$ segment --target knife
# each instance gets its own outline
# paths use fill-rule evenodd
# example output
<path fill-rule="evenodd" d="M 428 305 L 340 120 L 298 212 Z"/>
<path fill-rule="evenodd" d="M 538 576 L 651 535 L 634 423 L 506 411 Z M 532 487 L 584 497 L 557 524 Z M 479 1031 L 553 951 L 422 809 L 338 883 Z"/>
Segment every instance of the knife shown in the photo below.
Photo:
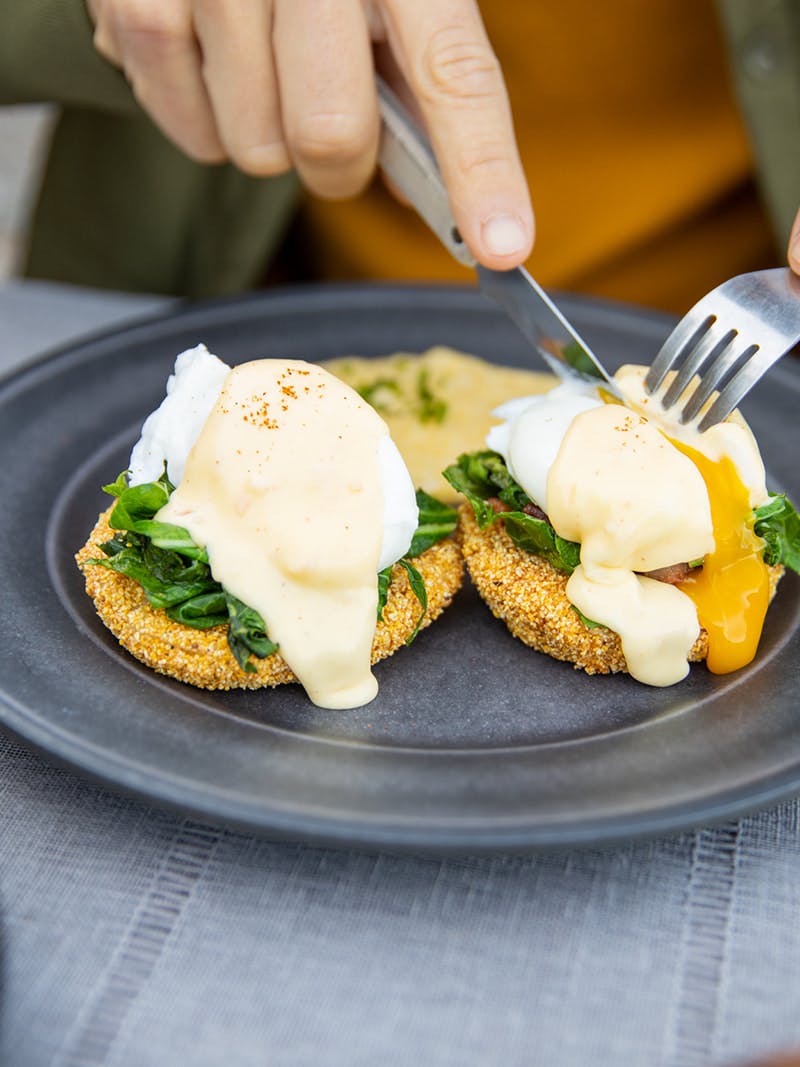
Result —
<path fill-rule="evenodd" d="M 458 262 L 476 269 L 480 290 L 500 305 L 553 371 L 562 378 L 578 378 L 596 383 L 597 378 L 603 379 L 616 395 L 616 385 L 589 346 L 545 292 L 523 267 L 500 272 L 478 264 L 461 237 L 452 215 L 448 197 L 433 151 L 427 137 L 383 79 L 376 75 L 376 80 L 382 124 L 379 148 L 379 165 Z"/>

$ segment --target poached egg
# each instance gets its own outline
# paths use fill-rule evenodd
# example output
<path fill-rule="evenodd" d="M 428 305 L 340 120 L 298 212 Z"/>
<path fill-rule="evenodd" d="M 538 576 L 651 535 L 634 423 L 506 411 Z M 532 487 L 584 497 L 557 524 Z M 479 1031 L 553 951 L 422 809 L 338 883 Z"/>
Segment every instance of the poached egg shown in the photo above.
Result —
<path fill-rule="evenodd" d="M 170 480 L 176 487 L 182 482 L 187 458 L 220 394 L 231 367 L 209 351 L 203 343 L 176 356 L 173 373 L 167 379 L 165 399 L 146 419 L 129 459 L 129 485 L 135 485 L 157 480 L 165 469 Z M 418 524 L 418 511 L 414 486 L 404 460 L 387 430 L 379 442 L 379 460 L 383 498 L 383 534 L 378 571 L 392 564 L 405 555 Z"/>
<path fill-rule="evenodd" d="M 645 367 L 624 366 L 614 375 L 626 404 L 609 402 L 591 385 L 563 383 L 547 394 L 512 400 L 494 411 L 501 423 L 489 432 L 485 444 L 503 456 L 513 477 L 546 514 L 559 536 L 581 543 L 581 561 L 566 585 L 567 597 L 585 616 L 619 633 L 631 675 L 650 685 L 669 685 L 682 679 L 689 670 L 687 657 L 703 626 L 709 634 L 708 668 L 723 674 L 745 665 L 754 657 L 769 600 L 769 572 L 761 556 L 763 544 L 753 531 L 753 509 L 768 499 L 763 464 L 753 435 L 739 414 L 703 433 L 673 421 L 644 389 Z M 673 586 L 647 576 L 648 571 L 703 560 L 684 580 Z"/>
<path fill-rule="evenodd" d="M 315 703 L 326 708 L 357 707 L 372 700 L 378 689 L 370 664 L 377 608 L 377 574 L 407 552 L 419 519 L 413 483 L 382 419 L 357 393 L 316 364 L 293 360 L 258 360 L 231 368 L 201 345 L 178 356 L 163 403 L 147 419 L 130 458 L 129 483 L 135 485 L 158 478 L 165 467 L 175 490 L 156 518 L 186 528 L 195 542 L 207 550 L 212 573 L 227 591 L 259 612 L 284 658 Z"/>

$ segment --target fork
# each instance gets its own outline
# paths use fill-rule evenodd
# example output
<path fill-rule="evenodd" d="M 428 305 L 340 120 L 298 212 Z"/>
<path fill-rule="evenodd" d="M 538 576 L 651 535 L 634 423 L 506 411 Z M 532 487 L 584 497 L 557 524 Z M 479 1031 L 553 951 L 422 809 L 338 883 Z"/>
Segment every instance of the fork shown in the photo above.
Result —
<path fill-rule="evenodd" d="M 800 278 L 787 268 L 776 268 L 743 274 L 726 281 L 703 297 L 680 321 L 667 338 L 645 377 L 645 388 L 651 395 L 663 391 L 658 397 L 664 409 L 684 425 L 698 419 L 696 427 L 701 433 L 726 418 L 773 364 L 800 341 Z"/>

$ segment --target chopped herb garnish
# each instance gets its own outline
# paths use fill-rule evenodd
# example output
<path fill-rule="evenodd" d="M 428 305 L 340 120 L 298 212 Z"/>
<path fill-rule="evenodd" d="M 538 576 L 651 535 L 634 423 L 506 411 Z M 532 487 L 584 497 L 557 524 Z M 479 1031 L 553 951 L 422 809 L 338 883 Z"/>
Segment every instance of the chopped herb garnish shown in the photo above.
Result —
<path fill-rule="evenodd" d="M 447 405 L 444 399 L 435 395 L 431 389 L 428 368 L 422 368 L 419 372 L 417 381 L 418 411 L 420 422 L 436 422 L 441 423 L 445 418 L 447 411 Z"/>
<path fill-rule="evenodd" d="M 448 408 L 446 400 L 435 392 L 428 368 L 423 367 L 419 371 L 413 383 L 386 376 L 377 378 L 355 387 L 360 396 L 380 413 L 396 415 L 408 414 L 416 417 L 421 423 L 442 423 L 446 416 Z M 347 379 L 348 369 L 344 367 L 339 371 Z M 398 371 L 402 370 L 403 366 L 399 361 L 395 365 Z"/>
<path fill-rule="evenodd" d="M 357 391 L 362 398 L 378 412 L 387 412 L 397 405 L 392 403 L 400 394 L 400 386 L 396 380 L 388 378 L 379 378 L 372 382 L 359 387 Z"/>

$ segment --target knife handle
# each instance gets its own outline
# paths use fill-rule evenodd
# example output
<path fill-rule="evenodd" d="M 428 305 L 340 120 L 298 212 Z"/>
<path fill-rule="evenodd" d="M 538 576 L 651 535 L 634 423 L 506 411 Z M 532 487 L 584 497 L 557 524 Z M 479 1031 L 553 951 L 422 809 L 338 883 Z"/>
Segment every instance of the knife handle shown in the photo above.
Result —
<path fill-rule="evenodd" d="M 431 146 L 426 136 L 382 78 L 376 74 L 376 83 L 382 124 L 378 157 L 381 168 L 408 200 L 454 258 L 467 267 L 476 267 L 476 261 L 461 237 L 453 217 L 447 193 Z"/>

